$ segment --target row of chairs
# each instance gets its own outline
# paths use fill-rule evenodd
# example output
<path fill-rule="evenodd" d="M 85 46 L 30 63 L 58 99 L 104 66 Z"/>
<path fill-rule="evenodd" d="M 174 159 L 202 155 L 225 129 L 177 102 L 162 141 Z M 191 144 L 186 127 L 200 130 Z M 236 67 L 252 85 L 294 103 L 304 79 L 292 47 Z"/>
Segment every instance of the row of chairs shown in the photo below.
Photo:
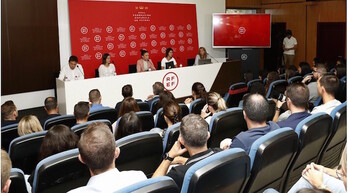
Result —
<path fill-rule="evenodd" d="M 260 138 L 254 142 L 248 155 L 241 149 L 232 149 L 215 154 L 193 165 L 186 173 L 181 192 L 232 192 L 261 192 L 269 187 L 285 192 L 301 177 L 301 173 L 307 164 L 314 162 L 329 167 L 338 165 L 340 155 L 344 148 L 346 141 L 346 103 L 343 103 L 332 112 L 331 116 L 324 113 L 319 113 L 311 116 L 300 122 L 294 131 L 290 128 L 282 128 L 271 132 Z M 74 149 L 54 155 L 41 161 L 36 167 L 34 178 L 33 192 L 66 191 L 76 187 L 85 185 L 90 175 L 78 160 L 78 150 Z M 121 149 L 120 157 L 116 161 L 116 165 L 119 170 L 140 170 L 150 177 L 159 164 L 164 150 L 161 137 L 156 133 L 142 132 L 121 139 L 115 142 Z M 123 189 L 117 192 L 127 192 L 139 189 L 148 192 L 180 192 L 172 180 L 167 178 L 157 178 L 144 181 Z M 61 179 L 60 184 L 53 184 Z"/>

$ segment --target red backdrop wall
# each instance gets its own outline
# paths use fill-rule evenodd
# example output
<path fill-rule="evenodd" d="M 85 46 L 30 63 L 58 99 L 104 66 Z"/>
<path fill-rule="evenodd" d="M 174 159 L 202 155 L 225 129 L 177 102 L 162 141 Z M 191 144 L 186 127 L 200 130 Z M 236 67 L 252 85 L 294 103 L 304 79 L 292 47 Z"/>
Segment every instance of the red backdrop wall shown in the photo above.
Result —
<path fill-rule="evenodd" d="M 188 58 L 194 58 L 198 51 L 197 21 L 196 16 L 196 8 L 194 4 L 151 3 L 135 2 L 101 1 L 69 0 L 69 11 L 72 54 L 78 56 L 80 62 L 83 66 L 86 78 L 90 78 L 95 76 L 94 70 L 98 68 L 102 61 L 102 54 L 109 53 L 116 66 L 117 74 L 123 74 L 128 73 L 128 68 L 129 64 L 135 64 L 140 57 L 140 49 L 144 48 L 149 51 L 152 60 L 157 68 L 157 62 L 162 60 L 165 55 L 165 48 L 172 47 L 174 51 L 174 57 L 180 65 L 181 62 L 185 67 Z"/>

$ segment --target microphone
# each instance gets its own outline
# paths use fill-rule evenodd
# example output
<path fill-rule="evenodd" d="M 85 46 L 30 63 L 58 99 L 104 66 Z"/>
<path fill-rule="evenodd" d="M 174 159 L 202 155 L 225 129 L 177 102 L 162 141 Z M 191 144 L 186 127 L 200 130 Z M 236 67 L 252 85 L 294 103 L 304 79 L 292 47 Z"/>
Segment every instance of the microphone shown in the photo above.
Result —
<path fill-rule="evenodd" d="M 83 76 L 84 78 L 84 74 L 81 69 L 80 70 L 78 63 L 76 66 L 79 70 Z"/>
<path fill-rule="evenodd" d="M 219 61 L 207 52 L 207 56 L 208 55 L 213 59 L 219 63 Z"/>

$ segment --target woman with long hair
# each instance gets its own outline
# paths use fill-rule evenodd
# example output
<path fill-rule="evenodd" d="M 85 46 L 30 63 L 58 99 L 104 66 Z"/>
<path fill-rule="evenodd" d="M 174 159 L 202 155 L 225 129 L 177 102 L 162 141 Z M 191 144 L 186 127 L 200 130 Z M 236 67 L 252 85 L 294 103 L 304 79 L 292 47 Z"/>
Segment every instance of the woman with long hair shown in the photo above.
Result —
<path fill-rule="evenodd" d="M 116 70 L 115 65 L 111 63 L 111 56 L 107 53 L 105 53 L 102 58 L 102 64 L 100 65 L 98 69 L 99 73 L 99 77 L 116 76 Z"/>

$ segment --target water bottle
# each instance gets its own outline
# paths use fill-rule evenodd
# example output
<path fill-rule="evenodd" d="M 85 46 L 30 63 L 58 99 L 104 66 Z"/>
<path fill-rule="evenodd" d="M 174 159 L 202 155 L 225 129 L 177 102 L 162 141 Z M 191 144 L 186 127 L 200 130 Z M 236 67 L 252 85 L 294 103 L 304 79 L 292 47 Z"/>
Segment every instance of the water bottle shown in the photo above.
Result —
<path fill-rule="evenodd" d="M 180 68 L 182 68 L 182 64 L 180 64 Z"/>

